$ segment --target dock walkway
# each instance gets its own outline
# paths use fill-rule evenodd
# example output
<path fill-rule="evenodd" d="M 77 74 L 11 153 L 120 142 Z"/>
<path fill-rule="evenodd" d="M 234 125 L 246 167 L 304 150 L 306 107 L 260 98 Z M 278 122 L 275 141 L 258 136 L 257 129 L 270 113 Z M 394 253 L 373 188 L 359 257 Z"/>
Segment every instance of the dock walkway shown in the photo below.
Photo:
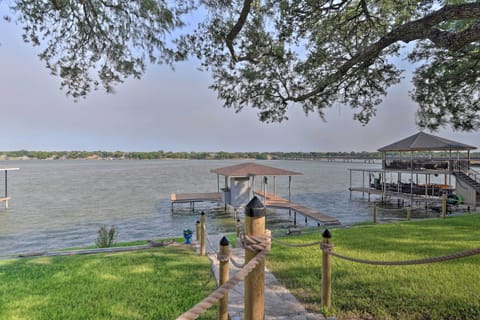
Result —
<path fill-rule="evenodd" d="M 293 202 L 290 202 L 286 199 L 276 195 L 267 192 L 266 200 L 264 204 L 267 207 L 293 210 L 295 214 L 298 213 L 302 215 L 306 218 L 310 218 L 323 225 L 339 225 L 341 224 L 338 219 L 325 214 L 318 211 Z M 190 207 L 194 208 L 194 202 L 213 202 L 222 203 L 222 194 L 219 192 L 215 192 L 211 193 L 201 193 L 179 194 L 172 193 L 170 198 L 173 212 L 174 203 L 190 203 Z M 253 193 L 265 199 L 263 191 L 256 191 Z"/>
<path fill-rule="evenodd" d="M 267 192 L 265 198 L 265 193 L 262 191 L 255 191 L 254 193 L 259 196 L 265 199 L 264 204 L 267 207 L 277 208 L 284 209 L 290 209 L 297 213 L 302 215 L 307 218 L 307 217 L 312 219 L 324 225 L 339 225 L 341 224 L 339 220 L 335 218 L 325 214 L 318 211 L 293 202 L 289 202 L 288 200 L 277 195 L 272 194 Z"/>
<path fill-rule="evenodd" d="M 197 202 L 218 202 L 218 203 L 222 202 L 222 196 L 220 192 L 215 192 L 211 193 L 196 193 L 182 194 L 178 194 L 172 193 L 170 197 L 172 212 L 175 203 L 190 203 L 191 208 L 194 208 L 194 203 Z"/>

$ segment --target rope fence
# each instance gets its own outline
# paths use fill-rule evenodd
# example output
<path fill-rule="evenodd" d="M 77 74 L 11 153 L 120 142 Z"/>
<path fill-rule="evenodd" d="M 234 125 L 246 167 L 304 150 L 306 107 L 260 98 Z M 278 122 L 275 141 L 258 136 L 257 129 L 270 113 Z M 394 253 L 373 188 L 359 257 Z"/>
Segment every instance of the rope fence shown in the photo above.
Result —
<path fill-rule="evenodd" d="M 257 302 L 252 302 L 251 296 L 259 296 L 256 288 L 251 288 L 253 283 L 264 278 L 264 262 L 273 241 L 279 245 L 297 248 L 319 246 L 322 253 L 322 295 L 321 307 L 327 310 L 331 310 L 331 296 L 332 262 L 330 258 L 334 257 L 356 263 L 383 266 L 404 266 L 436 263 L 468 257 L 480 254 L 480 247 L 468 250 L 432 257 L 399 261 L 390 261 L 370 260 L 352 257 L 335 252 L 328 228 L 322 233 L 322 241 L 317 241 L 306 243 L 290 243 L 273 237 L 270 231 L 263 228 L 262 232 L 251 232 L 254 225 L 252 218 L 257 220 L 257 216 L 246 217 L 245 226 L 247 226 L 247 220 L 251 220 L 250 227 L 244 230 L 250 230 L 249 234 L 240 233 L 237 226 L 237 235 L 241 245 L 245 250 L 245 260 L 243 264 L 235 260 L 229 250 L 222 249 L 229 246 L 228 240 L 224 237 L 220 243 L 220 250 L 210 241 L 205 224 L 205 217 L 202 216 L 200 255 L 205 255 L 205 245 L 207 241 L 212 251 L 217 253 L 216 257 L 220 264 L 220 273 L 229 274 L 228 267 L 231 264 L 240 270 L 231 278 L 227 277 L 219 282 L 219 287 L 189 310 L 178 317 L 177 320 L 192 320 L 196 319 L 214 304 L 219 301 L 219 320 L 228 319 L 228 292 L 245 279 L 245 319 L 264 319 L 263 305 L 260 312 L 258 306 L 251 306 Z M 260 280 L 262 304 L 264 305 L 263 292 L 264 280 Z M 262 278 L 257 278 L 260 271 Z M 252 277 L 256 277 L 252 283 Z M 224 317 L 220 316 L 222 312 Z"/>
<path fill-rule="evenodd" d="M 350 257 L 333 252 L 333 244 L 326 244 L 322 243 L 320 247 L 322 251 L 338 258 L 353 262 L 372 265 L 393 266 L 399 266 L 414 265 L 435 263 L 442 262 L 450 260 L 458 259 L 475 255 L 480 254 L 480 248 L 473 249 L 455 253 L 435 257 L 419 259 L 408 260 L 402 261 L 378 261 L 355 258 Z"/>
<path fill-rule="evenodd" d="M 339 254 L 333 251 L 335 245 L 331 244 L 327 244 L 322 241 L 307 243 L 297 244 L 285 242 L 272 237 L 272 241 L 281 245 L 291 247 L 295 247 L 299 248 L 320 245 L 321 251 L 336 257 L 342 259 L 353 262 L 372 265 L 397 266 L 414 265 L 423 264 L 434 263 L 457 259 L 476 255 L 480 254 L 480 248 L 472 249 L 454 253 L 440 256 L 427 258 L 398 261 L 379 261 L 356 258 L 351 257 L 344 255 Z"/>
<path fill-rule="evenodd" d="M 205 312 L 215 303 L 225 296 L 229 290 L 236 286 L 240 282 L 244 280 L 257 266 L 266 256 L 270 250 L 270 242 L 268 236 L 243 236 L 245 242 L 244 245 L 246 249 L 257 252 L 256 256 L 246 264 L 231 278 L 225 283 L 212 292 L 212 293 L 189 310 L 178 317 L 177 320 L 192 320 L 196 319 Z M 230 256 L 225 256 L 217 255 L 221 261 L 229 261 Z"/>

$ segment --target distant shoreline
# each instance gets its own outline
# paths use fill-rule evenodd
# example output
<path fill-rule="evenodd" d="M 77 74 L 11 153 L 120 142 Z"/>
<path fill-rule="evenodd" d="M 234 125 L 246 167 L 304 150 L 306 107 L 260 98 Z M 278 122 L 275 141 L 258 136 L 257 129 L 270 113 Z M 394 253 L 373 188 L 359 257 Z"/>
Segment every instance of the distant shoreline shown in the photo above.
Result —
<path fill-rule="evenodd" d="M 46 160 L 312 160 L 335 161 L 343 161 L 348 162 L 355 160 L 379 162 L 382 158 L 381 152 L 307 152 L 205 152 L 185 152 L 155 151 L 151 152 L 93 151 L 31 151 L 21 150 L 19 151 L 0 151 L 0 161 Z M 470 153 L 472 165 L 480 165 L 480 153 Z M 430 153 L 426 152 L 420 156 L 428 157 Z"/>
<path fill-rule="evenodd" d="M 381 160 L 381 153 L 377 152 L 278 152 L 181 152 L 160 151 L 148 152 L 127 152 L 117 151 L 113 152 L 105 151 L 31 151 L 22 150 L 18 151 L 8 151 L 0 152 L 0 160 L 99 160 L 318 160 L 341 159 L 350 159 Z"/>

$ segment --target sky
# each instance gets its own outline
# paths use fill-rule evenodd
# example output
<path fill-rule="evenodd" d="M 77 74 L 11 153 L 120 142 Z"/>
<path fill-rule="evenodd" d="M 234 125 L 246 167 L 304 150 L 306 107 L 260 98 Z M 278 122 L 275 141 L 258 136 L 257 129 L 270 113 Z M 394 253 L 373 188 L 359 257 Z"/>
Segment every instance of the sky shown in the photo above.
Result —
<path fill-rule="evenodd" d="M 177 65 L 174 70 L 156 65 L 148 65 L 146 74 L 139 80 L 129 80 L 115 88 L 114 95 L 98 91 L 77 102 L 60 90 L 60 79 L 51 75 L 37 56 L 39 50 L 21 40 L 21 26 L 1 20 L 0 28 L 0 151 L 29 150 L 61 151 L 66 150 L 144 151 L 229 152 L 286 152 L 371 151 L 418 132 L 415 122 L 416 105 L 410 98 L 408 92 L 412 88 L 408 77 L 391 89 L 369 124 L 364 127 L 352 119 L 353 114 L 348 106 L 334 106 L 328 109 L 325 123 L 315 112 L 306 117 L 300 107 L 291 106 L 288 114 L 289 120 L 281 123 L 267 124 L 259 121 L 255 110 L 247 107 L 238 113 L 222 107 L 222 102 L 216 98 L 216 93 L 208 88 L 212 81 L 209 73 L 197 71 L 198 62 L 188 62 Z M 480 132 L 463 133 L 444 128 L 433 134 L 479 147 Z M 398 61 L 403 68 L 411 69 L 407 61 Z"/>

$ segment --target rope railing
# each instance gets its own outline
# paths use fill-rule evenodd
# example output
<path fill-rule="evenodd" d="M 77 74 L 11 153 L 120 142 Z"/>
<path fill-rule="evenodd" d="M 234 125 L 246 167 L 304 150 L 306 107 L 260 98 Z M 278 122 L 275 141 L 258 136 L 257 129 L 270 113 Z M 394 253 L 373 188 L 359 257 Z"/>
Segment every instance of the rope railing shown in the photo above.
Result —
<path fill-rule="evenodd" d="M 457 259 L 476 255 L 480 253 L 480 248 L 473 249 L 440 256 L 427 258 L 398 261 L 379 261 L 362 259 L 358 258 L 354 258 L 343 255 L 333 252 L 334 245 L 322 243 L 320 247 L 322 251 L 338 258 L 353 262 L 372 265 L 395 266 L 415 265 L 424 264 L 434 263 Z"/>
<path fill-rule="evenodd" d="M 219 308 L 219 313 L 223 312 L 228 318 L 228 311 L 220 311 L 223 308 L 227 308 L 228 300 L 228 292 L 232 289 L 240 282 L 244 280 L 250 284 L 251 279 L 248 276 L 259 264 L 264 263 L 264 259 L 270 250 L 271 243 L 272 241 L 280 245 L 289 247 L 302 248 L 320 245 L 319 246 L 322 252 L 322 307 L 326 308 L 327 310 L 331 308 L 331 257 L 335 257 L 348 261 L 371 265 L 394 266 L 402 266 L 434 263 L 463 258 L 480 254 L 480 248 L 476 248 L 459 252 L 433 257 L 400 261 L 384 261 L 370 260 L 352 257 L 334 252 L 334 246 L 331 240 L 331 234 L 327 229 L 322 235 L 324 240 L 305 243 L 291 243 L 272 237 L 268 229 L 264 234 L 254 236 L 252 235 L 239 234 L 239 240 L 242 246 L 246 251 L 246 260 L 244 264 L 238 263 L 233 257 L 229 251 L 223 251 L 217 252 L 216 248 L 209 239 L 205 224 L 202 229 L 204 237 L 203 243 L 207 242 L 213 251 L 217 253 L 216 257 L 220 264 L 220 271 L 228 273 L 228 265 L 231 264 L 240 269 L 232 278 L 228 279 L 228 276 L 219 282 L 220 286 L 212 292 L 212 293 L 189 310 L 177 318 L 177 320 L 192 320 L 196 319 L 210 308 L 215 303 L 220 300 Z M 245 310 L 247 310 L 247 300 L 252 301 L 245 296 Z M 221 242 L 221 248 L 226 246 Z M 227 247 L 229 242 L 225 240 Z"/>
<path fill-rule="evenodd" d="M 320 249 L 324 252 L 341 259 L 364 264 L 375 265 L 395 266 L 408 265 L 414 265 L 423 264 L 434 263 L 457 259 L 476 255 L 480 254 L 480 248 L 477 248 L 454 253 L 440 256 L 427 258 L 398 261 L 381 261 L 369 260 L 357 258 L 350 257 L 345 255 L 339 254 L 333 251 L 334 245 L 325 243 L 321 241 L 306 243 L 297 244 L 289 243 L 281 241 L 273 237 L 271 238 L 274 242 L 284 246 L 295 247 L 299 248 L 302 247 L 307 247 L 311 246 L 320 245 Z"/>
<path fill-rule="evenodd" d="M 276 238 L 272 237 L 271 239 L 276 243 L 277 243 L 284 246 L 293 247 L 307 247 L 319 245 L 323 242 L 321 241 L 313 242 L 309 243 L 295 244 L 282 241 Z"/>
<path fill-rule="evenodd" d="M 208 236 L 208 232 L 205 224 L 204 226 L 204 231 L 206 236 L 206 240 L 208 244 L 209 245 L 211 250 L 214 252 L 218 251 L 217 250 L 216 246 L 212 243 Z"/>
<path fill-rule="evenodd" d="M 189 310 L 178 317 L 177 320 L 192 320 L 196 319 L 205 312 L 215 303 L 225 296 L 228 292 L 231 289 L 240 282 L 244 280 L 250 272 L 252 272 L 267 254 L 270 250 L 270 246 L 269 235 L 263 236 L 243 236 L 244 246 L 247 250 L 257 252 L 256 256 L 243 266 L 235 275 L 205 298 Z M 218 254 L 217 257 L 220 261 L 229 261 L 231 256 L 226 256 Z"/>
<path fill-rule="evenodd" d="M 231 256 L 230 257 L 230 263 L 237 268 L 242 269 L 245 265 L 245 263 L 240 263 L 237 261 Z"/>

